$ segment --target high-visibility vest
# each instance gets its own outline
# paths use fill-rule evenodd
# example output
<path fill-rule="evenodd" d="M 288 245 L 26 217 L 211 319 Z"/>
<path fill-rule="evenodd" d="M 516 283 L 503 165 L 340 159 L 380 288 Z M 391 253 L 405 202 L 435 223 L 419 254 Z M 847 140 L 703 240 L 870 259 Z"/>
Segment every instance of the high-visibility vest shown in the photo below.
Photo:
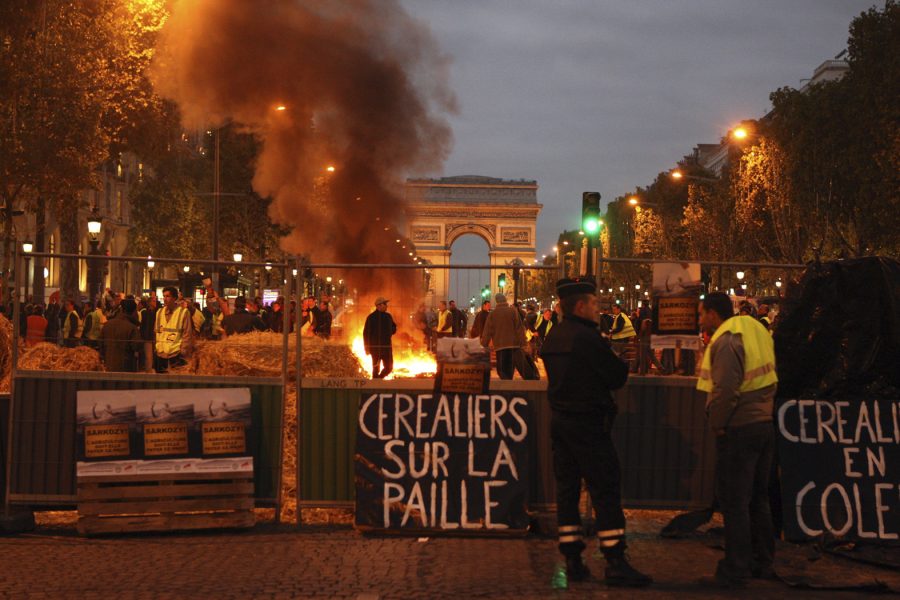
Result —
<path fill-rule="evenodd" d="M 545 321 L 542 314 L 539 314 L 537 320 L 535 324 L 535 335 L 539 335 L 539 330 L 541 326 Z M 552 319 L 547 321 L 547 326 L 546 331 L 544 335 L 546 336 L 550 331 L 553 325 Z"/>
<path fill-rule="evenodd" d="M 204 320 L 204 316 L 200 310 L 195 310 L 192 315 L 192 321 L 195 333 L 199 333 Z"/>
<path fill-rule="evenodd" d="M 222 322 L 224 315 L 221 313 L 213 313 L 211 321 L 211 334 L 214 336 L 220 336 L 224 331 L 222 324 Z"/>
<path fill-rule="evenodd" d="M 63 338 L 68 339 L 72 335 L 71 326 L 71 320 L 69 315 L 75 315 L 75 327 L 74 338 L 81 338 L 83 331 L 83 323 L 76 310 L 66 314 L 64 322 L 63 333 Z"/>
<path fill-rule="evenodd" d="M 449 310 L 439 311 L 438 327 L 437 331 L 440 333 L 447 333 L 452 331 L 452 314 Z"/>
<path fill-rule="evenodd" d="M 775 366 L 774 343 L 772 337 L 762 324 L 752 317 L 747 315 L 732 317 L 723 322 L 712 337 L 703 357 L 697 388 L 702 391 L 711 392 L 713 388 L 711 372 L 711 349 L 719 338 L 727 332 L 733 334 L 740 334 L 744 350 L 744 377 L 738 392 L 747 392 L 765 388 L 778 382 Z"/>
<path fill-rule="evenodd" d="M 183 307 L 176 307 L 172 312 L 171 316 L 167 317 L 165 307 L 158 310 L 156 317 L 156 342 L 155 346 L 156 352 L 159 356 L 166 358 L 174 356 L 180 353 L 182 349 L 183 336 L 185 320 L 188 316 L 189 310 Z"/>
<path fill-rule="evenodd" d="M 90 329 L 85 334 L 86 338 L 94 341 L 99 340 L 101 332 L 104 316 L 100 309 L 95 309 L 89 313 L 91 318 Z"/>
<path fill-rule="evenodd" d="M 610 336 L 612 340 L 626 339 L 635 336 L 636 332 L 629 318 L 623 313 L 619 313 L 614 319 L 620 318 L 624 320 L 624 325 L 620 332 L 614 333 Z"/>

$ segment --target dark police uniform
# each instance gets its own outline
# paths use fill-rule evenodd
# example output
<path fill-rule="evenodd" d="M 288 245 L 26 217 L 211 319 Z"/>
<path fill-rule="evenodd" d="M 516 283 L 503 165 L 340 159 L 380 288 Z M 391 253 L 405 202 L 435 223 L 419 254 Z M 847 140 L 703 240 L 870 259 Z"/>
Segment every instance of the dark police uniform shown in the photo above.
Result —
<path fill-rule="evenodd" d="M 582 478 L 586 483 L 596 515 L 596 526 L 600 547 L 607 562 L 607 584 L 646 585 L 651 579 L 632 569 L 625 559 L 625 519 L 621 504 L 621 476 L 619 460 L 610 434 L 617 409 L 610 391 L 624 386 L 628 376 L 628 365 L 617 357 L 600 333 L 596 322 L 574 315 L 565 315 L 560 324 L 551 329 L 540 351 L 548 374 L 548 396 L 552 411 L 551 430 L 554 468 L 557 488 L 557 510 L 560 552 L 566 557 L 570 577 L 577 580 L 590 575 L 579 558 L 584 549 L 583 530 L 578 507 Z M 595 287 L 592 280 L 563 279 L 556 284 L 560 299 L 576 294 L 594 293 Z"/>

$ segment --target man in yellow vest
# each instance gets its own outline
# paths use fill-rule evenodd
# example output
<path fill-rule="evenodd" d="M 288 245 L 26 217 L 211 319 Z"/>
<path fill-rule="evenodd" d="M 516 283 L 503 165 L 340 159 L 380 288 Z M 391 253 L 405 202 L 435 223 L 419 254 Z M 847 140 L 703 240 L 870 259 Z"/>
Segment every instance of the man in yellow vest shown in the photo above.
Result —
<path fill-rule="evenodd" d="M 625 352 L 629 344 L 635 341 L 636 331 L 630 319 L 621 309 L 620 304 L 613 304 L 612 309 L 613 320 L 610 334 L 611 344 L 613 349 L 620 358 L 626 359 Z"/>
<path fill-rule="evenodd" d="M 157 372 L 162 373 L 186 363 L 185 357 L 189 355 L 192 345 L 194 328 L 189 310 L 179 305 L 177 288 L 172 287 L 164 287 L 163 292 L 164 306 L 156 313 L 155 328 L 155 367 Z"/>
<path fill-rule="evenodd" d="M 778 380 L 775 369 L 774 343 L 768 331 L 753 316 L 734 316 L 731 300 L 726 294 L 717 292 L 706 295 L 700 306 L 700 327 L 713 335 L 703 357 L 697 388 L 708 393 L 706 406 L 709 424 L 716 436 L 717 460 L 716 494 L 724 517 L 725 541 L 725 558 L 721 560 L 710 583 L 727 587 L 742 587 L 750 577 L 773 578 L 774 532 L 768 497 L 769 478 L 774 454 L 773 404 Z"/>

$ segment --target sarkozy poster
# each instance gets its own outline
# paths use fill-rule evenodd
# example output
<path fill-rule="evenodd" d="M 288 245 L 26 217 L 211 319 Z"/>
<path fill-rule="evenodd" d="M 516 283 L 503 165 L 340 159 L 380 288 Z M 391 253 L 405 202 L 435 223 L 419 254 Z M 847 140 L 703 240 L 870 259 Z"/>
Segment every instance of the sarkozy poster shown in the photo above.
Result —
<path fill-rule="evenodd" d="M 356 525 L 358 529 L 402 533 L 516 533 L 525 531 L 529 523 L 526 511 L 529 465 L 528 440 L 532 409 L 528 399 L 511 393 L 470 394 L 374 392 L 362 394 L 359 408 L 355 458 L 356 506 Z"/>
<path fill-rule="evenodd" d="M 76 472 L 79 477 L 95 476 L 206 472 L 252 471 L 253 426 L 250 393 L 248 388 L 214 388 L 210 389 L 161 389 L 94 391 L 78 391 L 77 396 L 77 457 Z"/>

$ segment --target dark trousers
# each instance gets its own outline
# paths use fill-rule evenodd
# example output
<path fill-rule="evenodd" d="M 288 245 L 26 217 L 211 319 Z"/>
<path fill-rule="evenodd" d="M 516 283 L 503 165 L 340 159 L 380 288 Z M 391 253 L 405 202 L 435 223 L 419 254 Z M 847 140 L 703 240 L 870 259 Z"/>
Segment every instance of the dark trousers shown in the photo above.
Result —
<path fill-rule="evenodd" d="M 373 348 L 371 353 L 373 367 L 372 368 L 372 373 L 373 379 L 384 378 L 392 371 L 393 365 L 392 348 Z"/>
<path fill-rule="evenodd" d="M 167 372 L 171 369 L 185 365 L 186 361 L 180 354 L 167 358 L 163 358 L 158 356 L 154 356 L 154 367 L 157 373 L 163 373 Z"/>
<path fill-rule="evenodd" d="M 500 379 L 509 380 L 513 379 L 515 367 L 514 362 L 514 356 L 517 350 L 516 348 L 496 350 L 496 370 Z"/>
<path fill-rule="evenodd" d="M 625 549 L 624 531 L 625 519 L 621 504 L 621 475 L 619 459 L 611 437 L 613 415 L 603 414 L 565 414 L 554 412 L 551 421 L 551 434 L 554 471 L 557 489 L 557 518 L 560 535 L 559 551 L 567 557 L 579 555 L 585 547 L 585 543 L 571 533 L 582 531 L 579 504 L 582 478 L 586 485 L 596 517 L 596 527 L 601 549 L 605 555 L 621 555 Z"/>
<path fill-rule="evenodd" d="M 774 431 L 771 421 L 727 429 L 725 434 L 717 437 L 717 497 L 724 517 L 725 539 L 725 558 L 718 563 L 717 575 L 729 579 L 749 578 L 754 570 L 771 570 L 774 557 L 774 533 L 769 503 L 768 489 L 775 444 Z"/>

